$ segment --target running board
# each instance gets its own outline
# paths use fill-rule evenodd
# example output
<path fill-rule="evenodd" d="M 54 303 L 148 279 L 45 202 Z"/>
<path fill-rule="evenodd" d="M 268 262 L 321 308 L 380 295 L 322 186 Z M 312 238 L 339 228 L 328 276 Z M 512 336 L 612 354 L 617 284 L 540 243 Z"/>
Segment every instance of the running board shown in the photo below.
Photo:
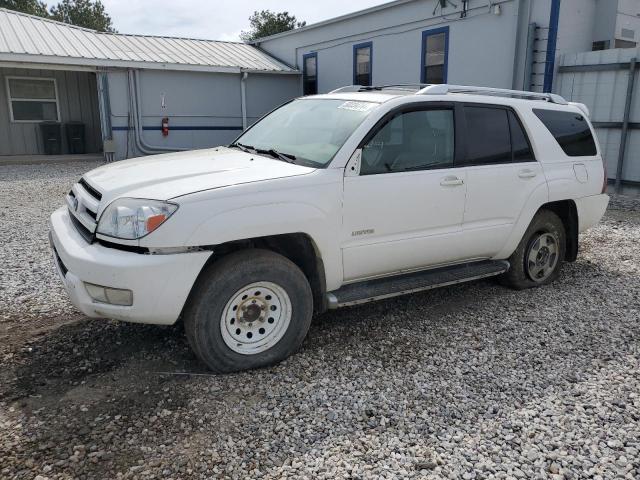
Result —
<path fill-rule="evenodd" d="M 507 260 L 495 261 L 488 260 L 438 268 L 389 277 L 370 280 L 346 285 L 337 290 L 327 293 L 328 308 L 334 309 L 392 297 L 475 280 L 493 276 L 499 275 L 509 270 L 510 264 Z"/>

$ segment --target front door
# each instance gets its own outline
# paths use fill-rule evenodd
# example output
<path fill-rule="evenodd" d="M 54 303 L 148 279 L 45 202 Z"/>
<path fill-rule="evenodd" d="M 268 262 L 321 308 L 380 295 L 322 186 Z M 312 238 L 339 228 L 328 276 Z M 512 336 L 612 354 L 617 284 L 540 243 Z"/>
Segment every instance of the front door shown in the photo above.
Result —
<path fill-rule="evenodd" d="M 343 237 L 342 241 L 344 274 L 346 282 L 448 263 L 460 258 L 459 239 L 465 204 L 466 179 L 464 170 L 454 169 L 455 145 L 454 105 L 431 105 L 402 110 L 390 115 L 371 131 L 362 143 L 359 175 L 352 176 L 348 173 L 344 180 Z"/>

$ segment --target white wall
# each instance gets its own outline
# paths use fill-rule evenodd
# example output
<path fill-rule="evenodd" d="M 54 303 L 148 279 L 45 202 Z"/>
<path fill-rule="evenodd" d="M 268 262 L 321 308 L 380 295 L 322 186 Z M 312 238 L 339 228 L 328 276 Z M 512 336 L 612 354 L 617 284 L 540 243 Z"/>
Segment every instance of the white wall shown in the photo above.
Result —
<path fill-rule="evenodd" d="M 303 55 L 314 51 L 318 52 L 319 92 L 325 92 L 337 87 L 353 84 L 353 45 L 367 40 L 373 43 L 372 71 L 374 84 L 420 82 L 422 31 L 449 25 L 450 30 L 448 76 L 449 83 L 472 83 L 478 85 L 502 87 L 511 87 L 515 54 L 518 2 L 513 0 L 498 2 L 501 9 L 500 14 L 496 15 L 486 0 L 471 0 L 467 18 L 460 19 L 460 3 L 457 9 L 450 6 L 444 10 L 444 17 L 439 7 L 434 17 L 435 0 L 417 0 L 391 8 L 320 27 L 304 30 L 260 43 L 260 47 L 269 53 L 301 69 Z"/>
<path fill-rule="evenodd" d="M 640 41 L 640 2 L 637 0 L 618 0 L 618 9 L 616 17 L 614 38 L 623 40 L 638 42 Z M 623 34 L 623 29 L 634 33 L 632 37 Z"/>
<path fill-rule="evenodd" d="M 618 0 L 596 0 L 596 7 L 593 38 L 593 41 L 609 41 L 610 46 L 613 47 L 614 40 L 618 6 Z M 615 3 L 615 7 L 611 6 Z"/>
<path fill-rule="evenodd" d="M 460 19 L 460 3 L 457 10 L 451 6 L 442 11 L 438 8 L 433 16 L 436 0 L 416 0 L 315 27 L 307 28 L 261 41 L 260 47 L 275 56 L 301 69 L 303 54 L 316 51 L 318 55 L 319 91 L 324 92 L 337 87 L 353 83 L 353 45 L 366 41 L 373 41 L 373 84 L 420 82 L 421 31 L 444 26 L 450 26 L 450 40 L 448 82 L 512 88 L 523 88 L 527 82 L 525 78 L 528 24 L 535 22 L 538 26 L 533 82 L 537 90 L 542 90 L 546 57 L 547 39 L 552 0 L 507 0 L 500 2 L 485 0 L 471 0 L 467 18 Z M 594 40 L 607 30 L 612 30 L 618 9 L 618 0 L 561 0 L 561 4 L 556 49 L 556 66 L 562 54 L 590 51 Z M 500 4 L 501 14 L 496 16 L 489 8 L 489 4 Z M 640 4 L 639 0 L 619 0 L 630 3 L 628 7 L 637 9 Z"/>

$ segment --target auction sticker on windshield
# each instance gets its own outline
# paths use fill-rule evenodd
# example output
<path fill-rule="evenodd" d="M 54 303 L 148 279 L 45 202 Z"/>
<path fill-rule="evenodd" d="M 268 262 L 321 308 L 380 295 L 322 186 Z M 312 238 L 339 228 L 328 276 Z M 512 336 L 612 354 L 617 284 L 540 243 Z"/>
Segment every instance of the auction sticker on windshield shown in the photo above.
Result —
<path fill-rule="evenodd" d="M 356 111 L 365 112 L 373 108 L 378 104 L 370 102 L 352 101 L 346 101 L 337 108 L 342 109 Z"/>

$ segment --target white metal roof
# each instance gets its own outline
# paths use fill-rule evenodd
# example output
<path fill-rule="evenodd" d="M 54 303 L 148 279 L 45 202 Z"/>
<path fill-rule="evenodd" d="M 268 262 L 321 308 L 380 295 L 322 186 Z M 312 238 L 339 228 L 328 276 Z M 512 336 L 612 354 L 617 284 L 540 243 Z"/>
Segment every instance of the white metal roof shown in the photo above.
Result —
<path fill-rule="evenodd" d="M 238 42 L 228 42 L 179 38 L 103 33 L 5 9 L 0 8 L 0 61 L 92 67 L 120 67 L 229 72 L 299 73 L 295 70 L 253 46 Z"/>

